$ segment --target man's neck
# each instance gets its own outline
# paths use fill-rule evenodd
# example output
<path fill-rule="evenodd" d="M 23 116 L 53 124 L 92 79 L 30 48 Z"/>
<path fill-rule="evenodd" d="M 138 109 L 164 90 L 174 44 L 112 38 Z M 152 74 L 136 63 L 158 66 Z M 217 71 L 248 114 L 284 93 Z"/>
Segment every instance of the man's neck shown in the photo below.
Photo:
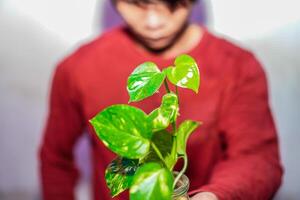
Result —
<path fill-rule="evenodd" d="M 171 46 L 164 51 L 159 54 L 164 58 L 171 58 L 183 53 L 188 52 L 196 47 L 199 43 L 202 38 L 203 32 L 203 31 L 200 26 L 193 24 L 189 24 L 186 28 L 184 32 L 178 37 L 177 37 L 172 46 Z"/>
<path fill-rule="evenodd" d="M 175 57 L 180 54 L 188 52 L 197 46 L 202 38 L 203 32 L 202 28 L 198 25 L 194 24 L 188 24 L 178 36 L 174 40 L 172 44 L 166 48 L 160 51 L 152 51 L 144 46 L 139 46 L 144 50 L 162 57 L 163 58 L 171 58 Z"/>

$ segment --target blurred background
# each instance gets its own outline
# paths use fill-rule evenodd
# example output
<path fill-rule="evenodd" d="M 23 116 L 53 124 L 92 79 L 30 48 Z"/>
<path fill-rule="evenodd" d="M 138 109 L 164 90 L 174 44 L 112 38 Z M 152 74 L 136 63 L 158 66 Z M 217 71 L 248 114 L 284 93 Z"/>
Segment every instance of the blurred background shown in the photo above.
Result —
<path fill-rule="evenodd" d="M 37 156 L 37 151 L 46 117 L 48 91 L 53 69 L 62 58 L 76 49 L 82 44 L 94 38 L 105 30 L 122 22 L 116 14 L 108 1 L 100 0 L 0 0 L 0 164 L 0 200 L 25 200 L 40 199 Z M 284 182 L 275 200 L 298 200 L 300 196 L 300 136 L 299 128 L 300 118 L 300 4 L 299 0 L 276 1 L 272 0 L 228 0 L 224 1 L 216 0 L 199 0 L 192 15 L 192 20 L 204 24 L 213 32 L 243 46 L 252 50 L 264 65 L 268 77 L 271 97 L 271 105 L 279 133 L 282 159 L 285 167 Z M 82 172 L 81 182 L 77 189 L 78 200 L 89 200 L 89 182 L 90 174 L 89 165 L 90 159 L 88 153 L 89 149 L 87 140 L 84 135 L 77 145 L 75 152 L 78 165 Z"/>

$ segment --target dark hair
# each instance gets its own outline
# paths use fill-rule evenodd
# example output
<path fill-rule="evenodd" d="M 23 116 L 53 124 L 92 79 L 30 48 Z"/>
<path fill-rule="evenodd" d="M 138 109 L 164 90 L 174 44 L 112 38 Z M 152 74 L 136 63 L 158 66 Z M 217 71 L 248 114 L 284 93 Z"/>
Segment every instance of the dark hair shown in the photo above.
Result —
<path fill-rule="evenodd" d="M 170 8 L 175 8 L 180 5 L 188 5 L 186 4 L 190 2 L 193 3 L 197 1 L 198 0 L 125 0 L 131 3 L 137 4 L 148 3 L 154 2 L 157 1 L 165 2 L 166 4 L 170 6 Z M 114 2 L 117 0 L 111 0 Z"/>

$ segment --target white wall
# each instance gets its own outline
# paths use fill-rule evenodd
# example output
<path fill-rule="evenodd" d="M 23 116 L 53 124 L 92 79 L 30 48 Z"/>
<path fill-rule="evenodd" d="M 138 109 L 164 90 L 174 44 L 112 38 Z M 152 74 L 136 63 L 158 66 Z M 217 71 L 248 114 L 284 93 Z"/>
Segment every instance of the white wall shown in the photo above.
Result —
<path fill-rule="evenodd" d="M 272 32 L 282 28 L 286 25 L 292 23 L 299 21 L 300 19 L 299 9 L 300 5 L 300 1 L 296 0 L 287 0 L 283 1 L 273 0 L 228 0 L 224 1 L 216 0 L 210 0 L 213 16 L 213 26 L 216 31 L 223 33 L 232 37 L 236 39 L 243 40 L 252 38 L 254 39 L 268 35 Z"/>
<path fill-rule="evenodd" d="M 98 34 L 101 29 L 101 17 L 103 13 L 102 7 L 104 0 L 6 0 L 1 0 L 0 5 L 0 134 L 0 199 L 32 199 L 38 197 L 38 185 L 36 151 L 40 140 L 46 109 L 46 98 L 50 76 L 54 66 L 62 57 L 82 43 Z M 210 1 L 206 0 L 209 17 L 209 26 L 219 34 L 229 35 L 237 42 L 254 50 L 265 66 L 270 81 L 272 104 L 280 135 L 282 154 L 286 170 L 284 184 L 276 199 L 291 200 L 297 199 L 300 195 L 298 179 L 300 178 L 299 163 L 299 158 L 300 147 L 297 143 L 300 139 L 297 123 L 299 119 L 300 81 L 300 61 L 299 57 L 300 47 L 300 22 L 299 1 L 295 0 L 276 1 L 272 0 L 251 0 L 247 1 L 229 0 L 224 1 L 216 0 Z M 80 193 L 80 199 L 89 199 L 85 195 L 86 185 Z M 82 149 L 78 154 L 83 155 L 86 150 Z M 17 192 L 14 198 L 11 194 Z"/>
<path fill-rule="evenodd" d="M 78 0 L 54 0 L 48 1 L 38 0 L 1 0 L 0 9 L 0 121 L 0 199 L 33 199 L 32 194 L 36 197 L 38 196 L 37 153 L 37 148 L 39 144 L 46 113 L 47 94 L 52 71 L 57 62 L 64 56 L 81 43 L 95 35 L 97 29 L 94 18 L 95 12 L 98 8 L 96 0 L 92 1 Z"/>
<path fill-rule="evenodd" d="M 300 192 L 299 191 L 300 185 L 299 181 L 300 175 L 300 162 L 299 158 L 300 152 L 300 148 L 298 142 L 300 141 L 299 130 L 298 126 L 300 117 L 300 91 L 299 87 L 300 83 L 300 59 L 299 55 L 300 49 L 300 19 L 299 22 L 290 24 L 282 27 L 278 30 L 259 38 L 248 40 L 245 43 L 249 45 L 256 53 L 264 65 L 268 74 L 271 90 L 271 103 L 275 116 L 279 133 L 281 148 L 281 153 L 285 169 L 284 183 L 278 195 L 278 199 L 286 200 L 299 199 Z"/>
<path fill-rule="evenodd" d="M 300 1 L 296 0 L 275 1 L 273 0 L 251 0 L 247 1 L 235 0 L 225 0 L 227 1 L 212 0 L 211 6 L 213 15 L 212 29 L 220 34 L 228 35 L 237 42 L 253 50 L 264 65 L 269 79 L 271 98 L 271 103 L 279 134 L 281 146 L 281 153 L 285 169 L 284 182 L 277 196 L 276 200 L 294 200 L 299 199 L 300 193 L 299 189 L 300 185 L 299 181 L 300 175 L 300 147 L 298 144 L 300 137 L 298 127 L 300 116 L 300 91 L 299 87 L 300 83 L 300 14 L 299 10 L 300 6 Z"/>

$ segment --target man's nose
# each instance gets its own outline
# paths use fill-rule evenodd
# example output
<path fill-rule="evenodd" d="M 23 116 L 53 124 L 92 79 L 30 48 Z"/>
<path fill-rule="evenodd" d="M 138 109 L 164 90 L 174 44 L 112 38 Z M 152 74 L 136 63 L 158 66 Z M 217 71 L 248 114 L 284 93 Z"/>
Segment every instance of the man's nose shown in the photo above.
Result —
<path fill-rule="evenodd" d="M 163 17 L 159 11 L 159 10 L 152 9 L 148 9 L 146 15 L 146 28 L 149 30 L 153 30 L 151 31 L 157 30 L 163 27 L 165 22 L 164 18 Z"/>

